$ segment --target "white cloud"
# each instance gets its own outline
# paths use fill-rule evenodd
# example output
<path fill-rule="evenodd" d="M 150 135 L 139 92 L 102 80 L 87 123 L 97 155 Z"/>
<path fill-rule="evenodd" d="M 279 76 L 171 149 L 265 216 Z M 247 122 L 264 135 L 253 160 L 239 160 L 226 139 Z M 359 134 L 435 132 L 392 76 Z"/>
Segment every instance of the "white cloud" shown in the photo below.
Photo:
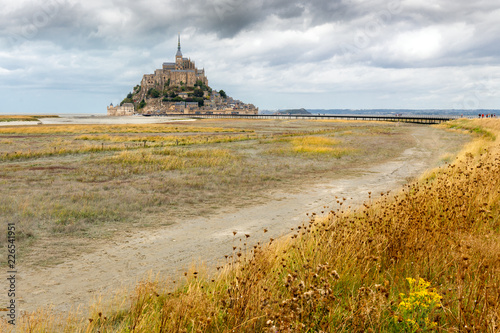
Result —
<path fill-rule="evenodd" d="M 103 100 L 117 102 L 147 73 L 151 73 L 165 61 L 172 61 L 176 50 L 177 31 L 182 33 L 183 53 L 205 69 L 212 87 L 225 90 L 235 97 L 256 104 L 262 108 L 296 107 L 348 108 L 371 107 L 446 108 L 465 100 L 475 98 L 480 106 L 496 106 L 498 95 L 492 87 L 499 84 L 500 28 L 496 21 L 500 11 L 494 3 L 443 0 L 431 1 L 351 1 L 329 0 L 306 2 L 294 0 L 277 0 L 248 2 L 241 0 L 224 0 L 220 2 L 176 0 L 139 2 L 127 0 L 98 1 L 54 0 L 33 0 L 7 3 L 0 16 L 0 85 L 11 102 L 23 96 L 23 89 L 32 89 L 42 102 L 44 94 L 55 96 L 65 103 L 80 105 L 87 111 L 92 104 L 95 112 L 104 112 Z M 492 74 L 491 80 L 483 77 Z M 85 96 L 85 102 L 77 96 Z"/>
<path fill-rule="evenodd" d="M 405 32 L 398 35 L 396 37 L 390 45 L 389 53 L 398 58 L 403 58 L 408 62 L 417 61 L 433 58 L 440 55 L 443 46 L 442 43 L 442 37 L 440 31 L 435 27 L 428 27 L 430 28 L 425 28 L 414 31 Z"/>

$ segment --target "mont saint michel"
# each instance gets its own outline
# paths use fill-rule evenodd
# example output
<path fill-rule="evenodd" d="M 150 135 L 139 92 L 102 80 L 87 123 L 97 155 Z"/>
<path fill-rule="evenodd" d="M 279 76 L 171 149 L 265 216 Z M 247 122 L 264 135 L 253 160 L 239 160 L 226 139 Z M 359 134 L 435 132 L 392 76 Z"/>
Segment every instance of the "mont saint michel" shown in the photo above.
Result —
<path fill-rule="evenodd" d="M 175 62 L 164 62 L 161 68 L 155 70 L 153 74 L 144 74 L 140 85 L 136 86 L 118 106 L 111 105 L 107 107 L 108 116 L 123 116 L 137 114 L 149 115 L 166 114 L 258 114 L 258 109 L 252 104 L 246 104 L 229 96 L 222 90 L 217 91 L 209 87 L 208 80 L 204 68 L 200 69 L 196 67 L 195 62 L 189 58 L 182 57 L 180 36 L 179 34 Z"/>

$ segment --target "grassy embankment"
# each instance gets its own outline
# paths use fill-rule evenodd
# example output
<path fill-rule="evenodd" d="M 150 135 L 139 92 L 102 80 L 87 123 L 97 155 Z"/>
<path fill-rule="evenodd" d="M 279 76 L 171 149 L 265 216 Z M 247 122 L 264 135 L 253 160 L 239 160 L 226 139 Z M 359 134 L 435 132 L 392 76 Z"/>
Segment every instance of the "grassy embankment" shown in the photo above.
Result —
<path fill-rule="evenodd" d="M 71 320 L 66 323 L 65 331 L 98 332 L 316 332 L 415 332 L 436 331 L 459 332 L 498 332 L 500 320 L 500 144 L 497 138 L 500 133 L 500 123 L 496 120 L 454 121 L 448 126 L 477 132 L 481 135 L 450 165 L 428 174 L 420 181 L 406 186 L 398 194 L 372 193 L 372 200 L 354 213 L 340 210 L 330 211 L 328 218 L 315 218 L 314 213 L 309 223 L 301 225 L 292 237 L 253 248 L 252 255 L 247 257 L 236 249 L 220 275 L 213 280 L 206 280 L 200 271 L 189 271 L 184 287 L 168 293 L 169 286 L 161 281 L 149 281 L 138 285 L 126 309 L 103 308 L 99 303 L 89 318 L 77 328 Z M 35 315 L 24 319 L 25 331 L 50 332 L 52 323 Z"/>

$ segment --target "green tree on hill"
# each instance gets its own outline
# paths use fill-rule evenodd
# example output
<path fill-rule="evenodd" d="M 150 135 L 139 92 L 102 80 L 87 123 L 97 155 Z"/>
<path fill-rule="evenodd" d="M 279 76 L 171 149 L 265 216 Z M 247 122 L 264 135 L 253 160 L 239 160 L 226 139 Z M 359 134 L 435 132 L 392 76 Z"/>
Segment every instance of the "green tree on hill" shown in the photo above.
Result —
<path fill-rule="evenodd" d="M 196 97 L 203 97 L 204 93 L 202 92 L 204 91 L 198 88 L 196 90 L 195 88 L 193 95 Z"/>
<path fill-rule="evenodd" d="M 226 99 L 227 97 L 227 95 L 224 90 L 220 90 L 219 93 L 222 98 Z"/>
<path fill-rule="evenodd" d="M 138 107 L 138 111 L 139 110 L 145 107 L 147 103 L 146 103 L 144 99 L 139 103 Z"/>
<path fill-rule="evenodd" d="M 198 102 L 198 106 L 200 107 L 204 106 L 204 101 L 203 97 L 196 97 L 192 99 L 196 102 Z"/>
<path fill-rule="evenodd" d="M 150 88 L 148 92 L 148 95 L 154 98 L 156 98 L 160 97 L 161 93 L 157 90 L 154 88 Z"/>
<path fill-rule="evenodd" d="M 120 106 L 121 106 L 126 103 L 133 103 L 133 99 L 128 97 L 123 100 L 122 101 L 120 104 Z"/>
<path fill-rule="evenodd" d="M 194 84 L 195 87 L 199 87 L 201 90 L 206 91 L 211 91 L 211 88 L 205 84 L 200 80 L 196 80 L 198 81 Z"/>

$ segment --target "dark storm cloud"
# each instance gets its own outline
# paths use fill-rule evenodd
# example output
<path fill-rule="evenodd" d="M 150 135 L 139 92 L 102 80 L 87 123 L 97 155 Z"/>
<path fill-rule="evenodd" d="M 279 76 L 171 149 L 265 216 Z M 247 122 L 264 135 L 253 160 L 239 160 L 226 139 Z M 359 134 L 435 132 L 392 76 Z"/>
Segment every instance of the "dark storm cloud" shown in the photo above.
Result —
<path fill-rule="evenodd" d="M 347 19 L 348 6 L 340 1 L 295 1 L 279 0 L 269 1 L 259 0 L 255 1 L 235 0 L 198 1 L 177 0 L 164 2 L 140 2 L 128 0 L 117 0 L 105 3 L 93 2 L 78 3 L 62 0 L 50 0 L 43 2 L 31 2 L 0 15 L 0 32 L 23 41 L 35 39 L 51 39 L 61 44 L 74 47 L 79 44 L 87 47 L 92 43 L 96 43 L 96 47 L 102 47 L 102 41 L 114 41 L 139 43 L 153 39 L 161 35 L 170 34 L 193 26 L 202 33 L 214 33 L 223 38 L 232 38 L 244 30 L 254 28 L 271 16 L 286 20 L 299 18 L 308 20 L 308 25 L 314 25 L 338 19 Z"/>
<path fill-rule="evenodd" d="M 446 1 L 426 2 L 391 0 L 393 1 L 319 0 L 306 1 L 292 0 L 251 1 L 241 0 L 206 0 L 139 1 L 125 0 L 76 2 L 67 0 L 47 0 L 43 1 L 30 1 L 4 10 L 0 15 L 0 37 L 6 46 L 33 41 L 49 41 L 65 49 L 91 49 L 102 50 L 115 48 L 119 45 L 144 48 L 174 36 L 180 31 L 192 29 L 199 35 L 214 34 L 220 38 L 237 38 L 242 32 L 262 30 L 263 37 L 270 28 L 277 31 L 304 30 L 324 24 L 335 24 L 338 28 L 327 38 L 312 45 L 304 45 L 305 49 L 298 54 L 274 59 L 269 63 L 276 65 L 298 61 L 322 61 L 335 56 L 345 57 L 348 62 L 368 62 L 375 66 L 400 68 L 406 66 L 439 66 L 451 59 L 454 64 L 459 65 L 465 62 L 497 62 L 499 47 L 497 41 L 500 30 L 491 14 L 499 7 L 493 2 Z M 466 36 L 469 40 L 465 46 L 454 47 L 461 42 L 448 39 L 462 38 L 451 34 L 443 36 L 439 42 L 446 48 L 429 59 L 412 59 L 410 52 L 393 51 L 397 43 L 409 44 L 416 35 L 406 35 L 406 41 L 396 35 L 436 25 L 447 25 L 459 22 L 471 26 L 472 35 Z"/>
<path fill-rule="evenodd" d="M 221 0 L 217 1 L 208 1 L 202 9 L 202 12 L 207 14 L 201 18 L 199 24 L 216 33 L 221 37 L 233 37 L 242 31 L 253 28 L 258 28 L 258 25 L 270 17 L 276 17 L 283 20 L 289 20 L 293 24 L 299 22 L 307 23 L 300 28 L 306 28 L 327 22 L 340 21 L 348 19 L 356 15 L 350 8 L 347 2 L 339 0 L 315 0 L 311 1 L 283 0 L 264 1 L 264 0 L 251 1 L 239 0 Z M 295 28 L 293 25 L 289 28 Z"/>
<path fill-rule="evenodd" d="M 309 1 L 287 0 L 257 1 L 235 0 L 195 1 L 181 0 L 148 2 L 127 0 L 116 0 L 109 2 L 92 1 L 77 3 L 64 0 L 29 1 L 24 5 L 0 14 L 0 33 L 27 39 L 50 39 L 74 47 L 79 43 L 89 47 L 88 41 L 120 41 L 124 43 L 140 43 L 157 37 L 193 27 L 201 33 L 216 33 L 219 37 L 228 38 L 234 37 L 244 30 L 256 29 L 270 17 L 275 17 L 295 23 L 301 20 L 304 24 L 300 28 L 306 28 L 328 22 L 340 22 L 353 31 L 357 29 L 365 29 L 364 25 L 379 12 L 378 18 L 384 25 L 395 26 L 403 20 L 409 28 L 460 21 L 480 24 L 482 17 L 499 6 L 492 2 L 438 1 L 435 6 L 425 6 L 398 1 L 379 1 L 361 2 L 345 0 L 317 0 Z M 391 6 L 395 8 L 399 6 L 398 13 L 390 13 Z"/>

